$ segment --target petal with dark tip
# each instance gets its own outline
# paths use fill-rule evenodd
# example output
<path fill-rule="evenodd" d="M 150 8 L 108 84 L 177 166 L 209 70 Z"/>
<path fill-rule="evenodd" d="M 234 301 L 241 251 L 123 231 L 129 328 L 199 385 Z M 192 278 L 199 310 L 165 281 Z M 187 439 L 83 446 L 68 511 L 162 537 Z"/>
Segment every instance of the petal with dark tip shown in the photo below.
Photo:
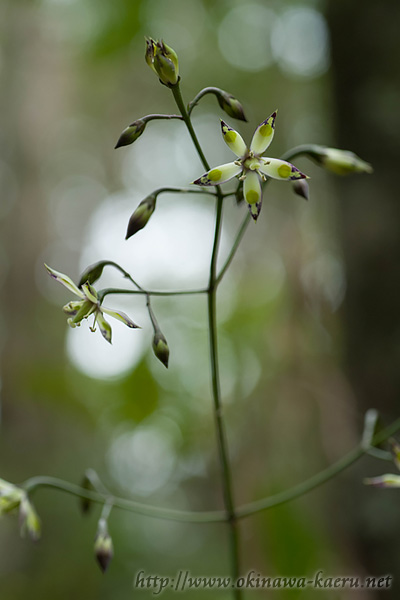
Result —
<path fill-rule="evenodd" d="M 111 327 L 104 317 L 100 310 L 98 310 L 96 314 L 96 320 L 99 326 L 100 331 L 103 337 L 111 344 L 111 342 L 112 332 Z"/>
<path fill-rule="evenodd" d="M 45 264 L 44 265 L 51 277 L 60 283 L 70 291 L 76 295 L 83 299 L 84 295 L 70 278 L 66 275 L 60 272 L 56 271 Z"/>
<path fill-rule="evenodd" d="M 246 155 L 247 151 L 247 147 L 243 139 L 239 133 L 232 128 L 227 125 L 222 119 L 221 122 L 221 129 L 224 141 L 233 153 L 240 158 Z"/>
<path fill-rule="evenodd" d="M 309 177 L 300 171 L 295 166 L 288 162 L 279 159 L 271 158 L 261 158 L 261 165 L 258 170 L 268 177 L 279 180 L 284 181 L 303 179 L 309 179 Z"/>
<path fill-rule="evenodd" d="M 275 111 L 265 120 L 257 127 L 254 134 L 251 142 L 250 149 L 254 154 L 259 155 L 261 154 L 268 148 L 272 141 L 274 136 L 275 121 L 277 113 L 277 111 Z"/>
<path fill-rule="evenodd" d="M 130 317 L 123 312 L 118 310 L 113 310 L 102 306 L 100 310 L 110 316 L 122 322 L 126 325 L 131 328 L 141 328 L 131 320 Z"/>
<path fill-rule="evenodd" d="M 222 184 L 228 181 L 237 175 L 242 171 L 242 166 L 233 162 L 215 167 L 206 173 L 198 179 L 191 183 L 202 186 L 214 186 Z"/>
<path fill-rule="evenodd" d="M 256 222 L 261 211 L 262 203 L 262 198 L 260 201 L 254 204 L 248 204 L 248 208 L 251 216 Z"/>

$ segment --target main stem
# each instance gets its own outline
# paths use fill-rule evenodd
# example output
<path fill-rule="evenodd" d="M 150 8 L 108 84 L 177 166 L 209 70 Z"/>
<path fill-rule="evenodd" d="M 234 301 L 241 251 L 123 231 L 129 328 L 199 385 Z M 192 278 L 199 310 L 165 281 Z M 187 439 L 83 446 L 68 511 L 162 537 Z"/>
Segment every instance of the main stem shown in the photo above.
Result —
<path fill-rule="evenodd" d="M 224 502 L 230 534 L 231 570 L 233 581 L 236 582 L 240 574 L 239 545 L 238 522 L 234 504 L 231 471 L 229 460 L 227 442 L 224 423 L 221 398 L 218 351 L 216 304 L 217 296 L 217 263 L 221 234 L 222 221 L 223 195 L 219 187 L 216 187 L 216 213 L 214 239 L 211 258 L 209 280 L 207 292 L 209 337 L 211 375 L 214 410 L 219 457 L 221 469 Z M 210 167 L 200 145 L 183 101 L 178 83 L 172 90 L 176 102 L 196 149 L 205 169 L 209 171 Z M 241 589 L 234 589 L 234 595 L 237 600 L 242 598 Z"/>

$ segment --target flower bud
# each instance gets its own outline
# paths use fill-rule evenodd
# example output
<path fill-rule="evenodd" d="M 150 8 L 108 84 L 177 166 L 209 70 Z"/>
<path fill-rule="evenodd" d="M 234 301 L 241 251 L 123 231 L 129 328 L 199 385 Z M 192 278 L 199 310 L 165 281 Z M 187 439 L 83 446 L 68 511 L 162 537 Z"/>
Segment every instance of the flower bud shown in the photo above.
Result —
<path fill-rule="evenodd" d="M 302 197 L 306 200 L 310 199 L 309 198 L 309 185 L 306 179 L 299 179 L 294 181 L 293 186 L 293 191 L 298 195 Z"/>
<path fill-rule="evenodd" d="M 140 203 L 130 218 L 125 239 L 128 239 L 141 229 L 145 227 L 154 211 L 156 206 L 156 194 L 151 194 Z"/>
<path fill-rule="evenodd" d="M 20 524 L 20 528 L 21 536 L 24 537 L 27 532 L 32 541 L 36 542 L 40 539 L 41 531 L 41 523 L 39 518 L 33 506 L 25 493 L 20 504 L 19 516 Z"/>
<path fill-rule="evenodd" d="M 248 121 L 247 120 L 244 114 L 244 110 L 242 105 L 235 97 L 228 93 L 223 90 L 217 90 L 216 93 L 217 99 L 220 106 L 227 114 L 233 118 L 244 121 Z"/>
<path fill-rule="evenodd" d="M 315 145 L 308 153 L 318 164 L 330 171 L 340 175 L 346 175 L 352 173 L 372 173 L 373 169 L 371 165 L 360 158 L 352 152 L 343 150 Z"/>
<path fill-rule="evenodd" d="M 25 496 L 23 490 L 12 484 L 0 478 L 0 516 L 9 512 L 19 507 L 23 497 Z"/>
<path fill-rule="evenodd" d="M 143 119 L 138 119 L 128 126 L 122 133 L 119 138 L 115 147 L 115 149 L 124 146 L 132 144 L 135 141 L 141 136 L 146 126 L 146 121 L 142 120 Z"/>
<path fill-rule="evenodd" d="M 110 563 L 113 556 L 113 545 L 111 537 L 108 532 L 107 520 L 101 518 L 98 524 L 98 528 L 95 541 L 94 549 L 96 558 L 101 569 L 103 573 L 105 573 Z"/>
<path fill-rule="evenodd" d="M 145 59 L 147 63 L 157 74 L 161 82 L 165 85 L 172 87 L 178 82 L 179 76 L 179 72 L 178 57 L 174 50 L 162 41 L 156 41 L 150 38 L 146 40 L 146 50 Z"/>
<path fill-rule="evenodd" d="M 106 265 L 109 264 L 109 261 L 99 261 L 87 267 L 82 274 L 78 285 L 79 289 L 84 283 L 94 284 L 101 276 Z"/>
<path fill-rule="evenodd" d="M 164 336 L 161 331 L 157 331 L 154 335 L 152 347 L 155 355 L 164 365 L 168 369 L 169 355 L 169 349 L 166 338 Z"/>

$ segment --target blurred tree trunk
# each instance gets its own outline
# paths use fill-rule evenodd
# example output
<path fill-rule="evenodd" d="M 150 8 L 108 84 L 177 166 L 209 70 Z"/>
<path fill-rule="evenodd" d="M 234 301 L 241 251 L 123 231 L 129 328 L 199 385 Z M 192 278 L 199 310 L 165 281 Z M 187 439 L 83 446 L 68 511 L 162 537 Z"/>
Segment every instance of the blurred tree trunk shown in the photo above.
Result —
<path fill-rule="evenodd" d="M 341 148 L 353 150 L 363 158 L 373 164 L 374 174 L 340 180 L 337 184 L 341 203 L 342 233 L 348 285 L 343 314 L 346 335 L 345 366 L 356 396 L 360 412 L 375 406 L 388 420 L 399 416 L 399 402 L 400 376 L 399 359 L 400 321 L 398 317 L 400 302 L 399 266 L 400 262 L 400 216 L 399 185 L 396 172 L 400 161 L 400 71 L 398 67 L 400 55 L 400 37 L 397 29 L 400 18 L 400 4 L 387 0 L 380 2 L 352 0 L 345 2 L 330 0 L 327 15 L 332 38 L 332 60 L 335 136 L 335 143 Z M 382 490 L 379 500 L 386 504 L 376 523 L 375 536 L 368 532 L 367 519 L 357 518 L 359 507 L 353 498 L 351 511 L 354 522 L 359 524 L 357 533 L 365 566 L 369 572 L 395 572 L 400 554 L 399 541 L 394 532 L 399 521 L 398 499 Z M 371 462 L 368 466 L 376 473 L 391 471 L 390 465 Z M 360 489 L 361 498 L 371 503 L 371 496 Z"/>

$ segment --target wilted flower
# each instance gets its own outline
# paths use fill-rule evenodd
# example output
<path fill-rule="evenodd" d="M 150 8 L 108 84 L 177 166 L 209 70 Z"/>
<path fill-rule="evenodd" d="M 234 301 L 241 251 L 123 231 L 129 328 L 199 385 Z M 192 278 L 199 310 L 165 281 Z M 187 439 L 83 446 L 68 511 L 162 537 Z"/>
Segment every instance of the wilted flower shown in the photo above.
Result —
<path fill-rule="evenodd" d="M 371 485 L 377 487 L 390 488 L 400 488 L 400 475 L 390 474 L 384 474 L 384 475 L 371 478 L 364 479 L 364 484 Z M 397 468 L 400 470 L 400 444 L 393 439 L 389 440 L 393 460 Z"/>
<path fill-rule="evenodd" d="M 107 314 L 122 322 L 130 328 L 139 328 L 126 314 L 121 311 L 112 310 L 100 305 L 100 302 L 96 291 L 88 282 L 82 285 L 80 290 L 69 277 L 48 267 L 50 266 L 44 265 L 51 277 L 63 285 L 81 299 L 78 301 L 71 301 L 62 308 L 69 317 L 67 321 L 71 327 L 79 326 L 82 320 L 87 318 L 93 314 L 94 318 L 93 326 L 90 329 L 95 332 L 96 323 L 98 323 L 101 333 L 106 340 L 111 344 L 111 327 L 104 317 L 103 313 Z"/>
<path fill-rule="evenodd" d="M 177 84 L 179 77 L 179 72 L 178 57 L 174 50 L 163 41 L 156 41 L 151 38 L 146 38 L 146 50 L 145 59 L 147 63 L 158 76 L 162 83 L 170 87 Z"/>
<path fill-rule="evenodd" d="M 262 194 L 261 182 L 271 178 L 283 181 L 298 180 L 308 177 L 290 163 L 279 159 L 263 157 L 262 155 L 269 146 L 273 139 L 276 114 L 276 111 L 258 126 L 254 134 L 249 149 L 240 134 L 228 126 L 225 122 L 221 120 L 222 133 L 225 142 L 238 158 L 238 160 L 215 167 L 192 183 L 202 186 L 215 186 L 224 183 L 241 174 L 239 179 L 244 180 L 243 190 L 245 199 L 248 204 L 251 215 L 256 220 L 261 210 Z"/>

